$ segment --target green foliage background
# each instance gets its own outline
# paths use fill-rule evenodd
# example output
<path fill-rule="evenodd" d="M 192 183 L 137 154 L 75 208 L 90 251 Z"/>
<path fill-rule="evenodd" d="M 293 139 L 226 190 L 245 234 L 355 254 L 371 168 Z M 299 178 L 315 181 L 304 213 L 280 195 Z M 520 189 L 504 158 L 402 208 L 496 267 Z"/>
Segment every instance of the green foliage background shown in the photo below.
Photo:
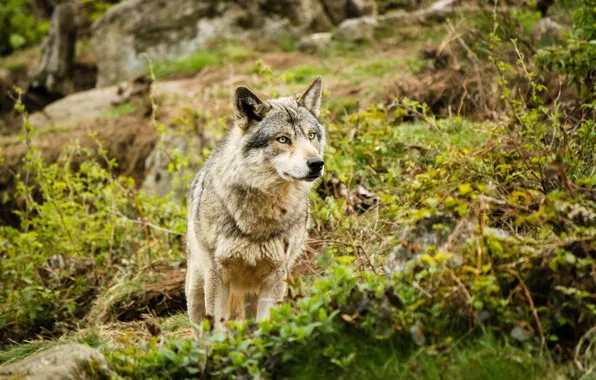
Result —
<path fill-rule="evenodd" d="M 0 56 L 9 54 L 14 50 L 32 43 L 36 43 L 42 39 L 49 29 L 49 21 L 36 20 L 30 9 L 28 0 L 4 0 L 0 6 Z"/>

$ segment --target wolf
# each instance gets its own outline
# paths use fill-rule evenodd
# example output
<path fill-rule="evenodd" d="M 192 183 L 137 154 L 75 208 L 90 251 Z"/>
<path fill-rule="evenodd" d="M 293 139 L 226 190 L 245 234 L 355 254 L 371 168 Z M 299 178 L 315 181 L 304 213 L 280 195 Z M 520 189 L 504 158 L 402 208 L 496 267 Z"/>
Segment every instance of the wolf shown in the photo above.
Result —
<path fill-rule="evenodd" d="M 269 317 L 270 309 L 275 303 L 282 300 L 287 291 L 286 277 L 305 247 L 310 219 L 310 207 L 308 195 L 316 179 L 324 174 L 325 129 L 319 120 L 321 107 L 322 81 L 319 75 L 305 90 L 296 95 L 263 101 L 247 87 L 239 86 L 235 92 L 236 122 L 193 179 L 189 194 L 186 239 L 188 260 L 185 290 L 190 321 L 197 324 L 207 315 L 212 316 L 217 327 L 221 327 L 223 322 L 234 318 L 263 320 Z"/>

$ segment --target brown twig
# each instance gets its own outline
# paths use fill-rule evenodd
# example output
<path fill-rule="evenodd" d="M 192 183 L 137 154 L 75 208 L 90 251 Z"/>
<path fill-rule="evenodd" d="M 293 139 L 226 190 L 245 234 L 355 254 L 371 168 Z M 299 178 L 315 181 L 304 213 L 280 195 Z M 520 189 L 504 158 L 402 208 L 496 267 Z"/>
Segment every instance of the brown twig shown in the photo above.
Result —
<path fill-rule="evenodd" d="M 533 299 L 524 281 L 518 273 L 510 269 L 507 269 L 507 272 L 517 278 L 520 284 L 529 303 L 530 308 L 533 314 L 541 339 L 541 345 L 544 346 L 545 344 L 545 339 L 542 326 L 538 314 L 534 305 Z"/>
<path fill-rule="evenodd" d="M 478 246 L 477 269 L 476 278 L 482 272 L 483 252 L 483 246 L 485 239 L 485 235 L 484 233 L 485 229 L 486 209 L 486 205 L 483 199 L 481 197 L 480 202 L 480 237 Z"/>
<path fill-rule="evenodd" d="M 109 212 L 119 216 L 125 219 L 126 221 L 137 224 L 140 224 L 144 226 L 150 227 L 153 229 L 167 233 L 172 234 L 179 236 L 183 236 L 183 234 L 178 232 L 161 227 L 146 221 L 141 220 L 137 220 L 129 218 L 125 215 L 119 212 L 115 211 L 107 210 Z"/>
<path fill-rule="evenodd" d="M 454 36 L 460 45 L 466 52 L 471 61 L 472 61 L 478 84 L 479 94 L 481 98 L 482 111 L 488 109 L 484 89 L 482 84 L 482 80 L 481 71 L 479 65 L 479 60 L 477 56 L 469 47 L 463 40 L 459 34 L 455 29 L 451 23 L 447 23 L 447 28 Z"/>
<path fill-rule="evenodd" d="M 359 243 L 358 247 L 361 251 L 367 260 L 369 264 L 372 271 L 375 275 L 378 274 L 371 260 L 363 246 L 360 244 Z"/>

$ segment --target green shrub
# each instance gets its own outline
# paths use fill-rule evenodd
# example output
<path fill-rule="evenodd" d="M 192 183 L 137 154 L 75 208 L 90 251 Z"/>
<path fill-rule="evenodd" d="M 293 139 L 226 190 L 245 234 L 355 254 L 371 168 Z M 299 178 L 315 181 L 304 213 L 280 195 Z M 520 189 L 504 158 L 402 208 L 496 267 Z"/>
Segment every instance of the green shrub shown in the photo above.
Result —
<path fill-rule="evenodd" d="M 594 99 L 593 94 L 596 83 L 596 6 L 592 0 L 582 0 L 573 14 L 573 29 L 566 42 L 565 46 L 558 46 L 542 50 L 537 56 L 537 64 L 539 68 L 548 69 L 553 69 L 560 73 L 569 75 L 570 83 L 576 83 L 580 91 L 580 95 L 587 100 Z"/>
<path fill-rule="evenodd" d="M 26 122 L 24 139 L 28 149 L 21 172 L 16 175 L 17 189 L 15 197 L 24 206 L 16 212 L 22 222 L 19 228 L 0 226 L 0 322 L 0 341 L 24 339 L 40 333 L 52 335 L 61 333 L 69 323 L 75 323 L 86 315 L 96 294 L 110 285 L 110 281 L 122 272 L 127 273 L 160 257 L 174 258 L 180 254 L 180 239 L 167 239 L 163 232 L 147 227 L 150 220 L 158 220 L 164 230 L 180 236 L 184 229 L 184 208 L 168 199 L 156 199 L 136 190 L 130 178 L 115 178 L 112 172 L 117 162 L 107 158 L 107 152 L 98 141 L 97 152 L 92 152 L 74 144 L 64 151 L 56 163 L 50 164 L 43 161 L 38 148 L 31 144 L 32 127 Z M 25 112 L 19 102 L 16 107 L 21 112 Z"/>
<path fill-rule="evenodd" d="M 228 334 L 209 330 L 209 324 L 206 320 L 200 328 L 204 337 L 199 341 L 168 339 L 161 342 L 156 338 L 142 344 L 109 351 L 107 355 L 115 371 L 124 378 L 152 378 L 156 379 L 201 378 L 305 379 L 309 378 L 330 379 L 354 378 L 363 379 L 406 379 L 420 376 L 430 379 L 440 379 L 447 370 L 456 378 L 475 378 L 488 374 L 495 379 L 508 379 L 543 374 L 545 365 L 540 360 L 512 347 L 504 351 L 504 357 L 474 357 L 468 351 L 473 345 L 463 344 L 455 348 L 454 340 L 444 335 L 435 335 L 431 318 L 418 310 L 422 295 L 411 291 L 411 287 L 398 279 L 391 280 L 382 275 L 375 275 L 369 272 L 358 273 L 344 265 L 333 265 L 313 287 L 313 295 L 297 300 L 295 306 L 285 303 L 272 310 L 271 320 L 258 323 L 250 322 L 230 322 Z M 421 324 L 435 349 L 418 348 L 416 342 Z M 488 338 L 475 348 L 479 351 L 490 352 L 497 344 Z M 460 367 L 453 368 L 446 355 L 452 349 L 462 352 L 457 357 Z"/>
<path fill-rule="evenodd" d="M 13 50 L 39 42 L 49 29 L 49 22 L 37 20 L 31 12 L 30 6 L 28 0 L 5 0 L 0 6 L 0 56 L 10 54 Z"/>

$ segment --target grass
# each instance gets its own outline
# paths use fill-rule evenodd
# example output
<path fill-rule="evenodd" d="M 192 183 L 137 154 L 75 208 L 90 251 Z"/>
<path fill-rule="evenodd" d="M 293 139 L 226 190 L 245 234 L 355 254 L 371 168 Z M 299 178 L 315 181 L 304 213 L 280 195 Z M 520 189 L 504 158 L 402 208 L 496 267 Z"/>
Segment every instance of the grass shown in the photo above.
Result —
<path fill-rule="evenodd" d="M 113 107 L 109 110 L 99 115 L 99 118 L 116 118 L 122 116 L 130 115 L 136 112 L 137 108 L 136 105 L 129 101 L 123 103 Z"/>
<path fill-rule="evenodd" d="M 321 343 L 321 349 L 315 354 L 307 349 L 296 353 L 287 372 L 290 378 L 299 379 L 326 378 L 391 379 L 524 379 L 553 378 L 555 374 L 550 364 L 534 351 L 509 344 L 506 336 L 498 340 L 491 336 L 477 338 L 421 347 L 404 343 L 404 336 L 384 341 L 372 341 L 355 334 L 342 335 Z M 337 136 L 342 129 L 354 128 L 354 135 L 346 134 L 344 146 L 350 157 L 338 157 L 335 162 L 330 148 L 329 161 L 341 173 L 352 176 L 351 166 L 372 174 L 364 180 L 378 186 L 371 190 L 381 193 L 386 178 L 396 177 L 400 180 L 404 170 L 397 161 L 405 155 L 405 147 L 418 144 L 433 155 L 448 152 L 452 147 L 469 148 L 481 146 L 490 136 L 491 125 L 472 122 L 457 117 L 446 120 L 406 123 L 392 123 L 383 118 L 378 129 L 367 132 L 366 115 L 360 119 L 349 121 L 344 125 L 329 127 Z M 436 42 L 444 38 L 445 30 L 437 27 L 428 28 L 410 27 L 401 38 L 408 43 L 391 51 L 395 58 L 374 44 L 351 44 L 334 42 L 331 50 L 319 54 L 329 56 L 329 51 L 335 52 L 326 63 L 298 66 L 288 69 L 280 76 L 285 84 L 303 85 L 310 82 L 314 76 L 320 74 L 333 80 L 353 80 L 370 79 L 375 90 L 399 69 L 419 73 L 429 62 L 415 56 L 417 50 L 408 50 L 407 46 L 414 40 L 429 39 Z M 157 78 L 196 73 L 206 67 L 242 61 L 252 57 L 252 53 L 241 45 L 224 43 L 211 50 L 200 50 L 180 59 L 154 63 Z M 112 346 L 106 342 L 108 334 L 99 334 L 97 328 L 90 328 L 54 341 L 28 342 L 0 350 L 0 364 L 14 362 L 42 350 L 64 343 L 74 341 L 88 344 L 108 353 Z M 140 281 L 125 280 L 101 295 L 94 313 L 108 315 L 113 305 L 129 299 L 133 293 L 146 290 Z M 326 104 L 336 115 L 355 113 L 365 96 L 340 98 L 332 95 Z M 163 332 L 177 334 L 189 329 L 189 320 L 184 312 L 159 320 Z M 139 320 L 134 323 L 110 324 L 113 331 L 120 336 L 126 334 L 135 335 L 140 339 L 148 334 Z M 337 361 L 332 367 L 321 354 L 326 349 L 341 346 L 355 354 Z M 137 107 L 131 102 L 116 106 L 101 117 L 117 117 L 134 113 Z M 349 217 L 337 230 L 342 231 L 358 230 L 348 224 L 366 222 L 363 217 L 350 222 Z M 295 40 L 280 38 L 279 44 L 293 51 Z M 348 149 L 355 137 L 364 148 L 353 153 Z M 393 201 L 397 209 L 405 203 L 398 193 Z M 340 139 L 332 139 L 331 145 L 336 145 L 336 154 L 341 152 Z M 369 253 L 377 254 L 373 244 L 365 244 Z M 228 97 L 227 91 L 219 90 L 218 97 Z M 314 277 L 307 277 L 304 282 L 309 283 Z M 388 210 L 387 215 L 392 216 L 394 211 Z M 382 172 L 387 167 L 391 173 Z M 388 192 L 381 195 L 394 196 Z M 378 160 L 369 158 L 374 155 Z"/>
<path fill-rule="evenodd" d="M 354 72 L 360 75 L 379 77 L 391 76 L 395 74 L 395 70 L 399 69 L 404 67 L 404 63 L 399 60 L 393 59 L 378 59 L 380 60 L 367 61 L 366 63 L 357 65 L 355 68 Z"/>
<path fill-rule="evenodd" d="M 316 75 L 320 75 L 324 76 L 329 74 L 329 69 L 325 67 L 321 66 L 296 66 L 285 71 L 283 78 L 286 82 L 304 85 L 309 84 L 313 79 Z"/>
<path fill-rule="evenodd" d="M 56 340 L 35 342 L 29 342 L 13 346 L 10 346 L 0 350 L 0 365 L 6 364 L 18 361 L 37 353 L 62 344 L 71 343 L 79 343 L 88 345 L 95 348 L 100 347 L 104 342 L 96 330 L 90 329 L 79 335 Z"/>
<path fill-rule="evenodd" d="M 207 66 L 216 64 L 220 61 L 218 56 L 216 53 L 208 51 L 197 51 L 182 58 L 173 61 L 157 62 L 154 64 L 155 76 L 158 78 L 164 78 L 172 75 L 173 74 L 186 74 L 200 71 L 202 69 Z"/>
<path fill-rule="evenodd" d="M 5 69 L 11 71 L 22 69 L 27 69 L 32 62 L 38 62 L 39 60 L 41 50 L 39 46 L 20 49 L 14 52 L 10 55 L 5 57 L 0 57 L 0 69 Z"/>
<path fill-rule="evenodd" d="M 154 71 L 156 78 L 165 78 L 177 75 L 186 75 L 199 72 L 206 67 L 235 62 L 239 62 L 252 57 L 252 53 L 245 47 L 237 43 L 221 42 L 210 50 L 199 50 L 180 58 L 174 60 L 160 61 L 154 62 Z"/>
<path fill-rule="evenodd" d="M 321 366 L 320 358 L 304 352 L 302 356 L 295 358 L 296 364 L 288 371 L 290 379 L 299 380 L 316 378 L 321 379 L 361 379 L 365 380 L 388 379 L 411 379 L 442 380 L 448 379 L 467 380 L 517 380 L 544 379 L 547 374 L 554 378 L 552 369 L 545 359 L 526 349 L 516 347 L 488 335 L 472 340 L 468 343 L 462 342 L 454 346 L 447 345 L 444 352 L 425 348 L 405 347 L 398 341 L 381 341 L 375 344 L 352 336 L 346 337 L 344 342 L 334 342 L 332 343 L 348 345 L 355 354 L 353 361 L 345 370 L 340 369 L 341 364 L 334 368 Z"/>
<path fill-rule="evenodd" d="M 456 146 L 462 148 L 469 148 L 477 146 L 486 142 L 489 136 L 488 129 L 489 125 L 485 123 L 476 123 L 459 118 L 454 118 L 437 121 L 437 126 L 443 133 L 439 133 L 426 123 L 421 122 L 417 122 L 409 124 L 404 124 L 399 127 L 396 132 L 396 138 L 409 144 L 414 144 L 435 147 L 441 150 L 448 150 L 450 146 Z"/>
<path fill-rule="evenodd" d="M 139 280 L 125 280 L 120 282 L 119 282 L 99 297 L 89 315 L 89 319 L 95 321 L 106 321 L 111 319 L 115 305 L 122 303 L 130 299 L 132 295 L 143 291 L 143 282 Z"/>
<path fill-rule="evenodd" d="M 38 138 L 55 134 L 62 133 L 70 131 L 73 127 L 66 125 L 49 125 L 35 131 L 34 136 L 36 138 Z M 12 135 L 0 136 L 0 147 L 10 145 L 17 144 L 22 141 L 21 136 L 13 134 Z"/>

